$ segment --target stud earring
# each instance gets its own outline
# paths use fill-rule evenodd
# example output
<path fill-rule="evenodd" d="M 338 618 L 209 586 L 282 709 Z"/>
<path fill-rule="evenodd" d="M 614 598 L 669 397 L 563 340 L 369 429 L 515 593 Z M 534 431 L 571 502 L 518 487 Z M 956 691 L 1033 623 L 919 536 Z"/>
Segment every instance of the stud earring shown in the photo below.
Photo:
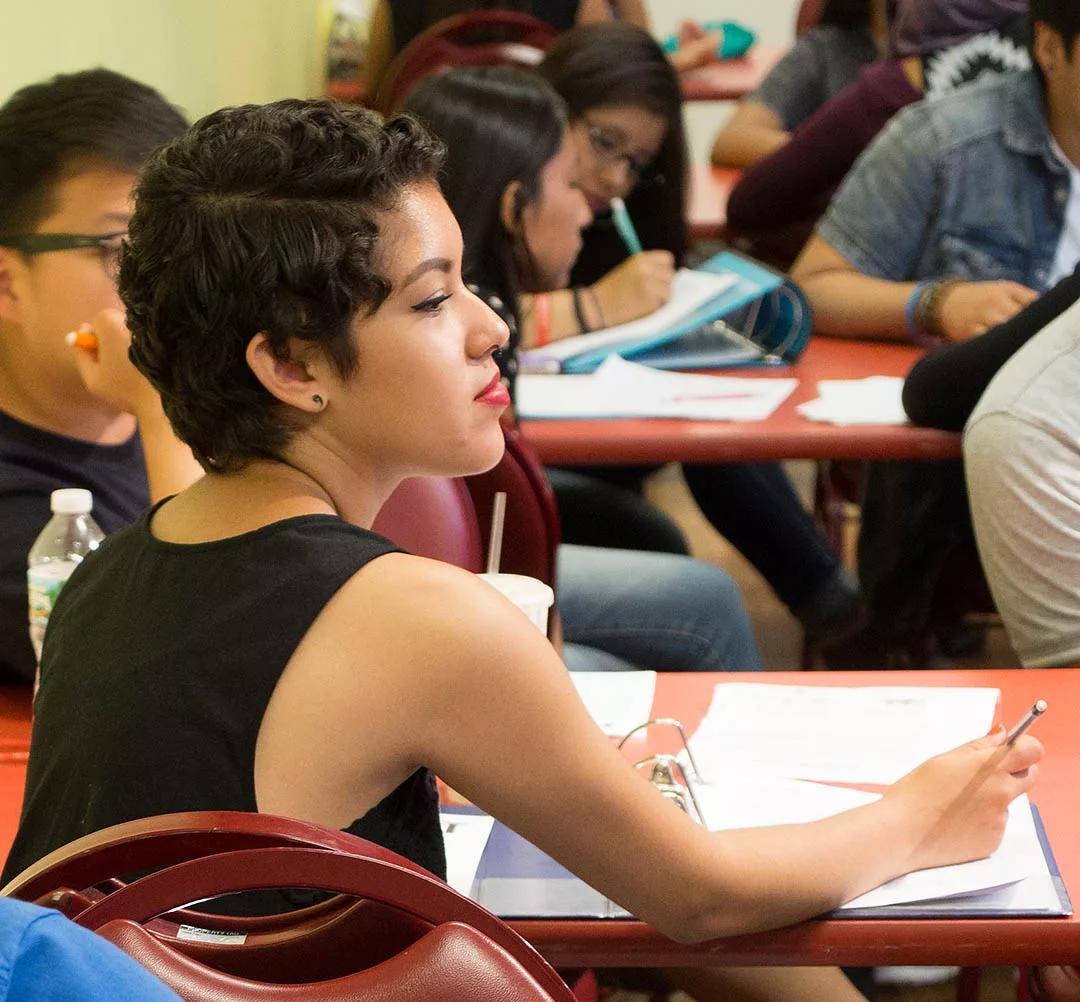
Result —
<path fill-rule="evenodd" d="M 312 396 L 312 401 L 321 409 L 324 405 L 324 401 L 320 394 L 316 394 Z"/>

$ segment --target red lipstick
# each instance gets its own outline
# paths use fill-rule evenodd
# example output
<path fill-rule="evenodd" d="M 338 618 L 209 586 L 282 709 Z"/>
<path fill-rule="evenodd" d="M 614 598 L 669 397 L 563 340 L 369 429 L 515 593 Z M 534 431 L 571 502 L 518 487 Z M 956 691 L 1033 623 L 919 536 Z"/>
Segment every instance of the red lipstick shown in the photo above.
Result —
<path fill-rule="evenodd" d="M 476 402 L 502 408 L 510 405 L 510 398 L 508 390 L 502 383 L 500 374 L 496 373 L 486 387 L 474 398 Z"/>

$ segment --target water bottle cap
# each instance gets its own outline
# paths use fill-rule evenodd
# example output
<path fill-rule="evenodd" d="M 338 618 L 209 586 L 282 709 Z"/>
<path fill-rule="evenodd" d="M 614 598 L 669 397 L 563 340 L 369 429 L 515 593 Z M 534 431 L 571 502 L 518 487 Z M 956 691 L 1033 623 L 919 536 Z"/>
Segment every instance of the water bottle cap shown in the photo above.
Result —
<path fill-rule="evenodd" d="M 76 488 L 54 490 L 51 495 L 51 511 L 56 514 L 89 514 L 93 505 L 92 491 L 86 489 Z"/>

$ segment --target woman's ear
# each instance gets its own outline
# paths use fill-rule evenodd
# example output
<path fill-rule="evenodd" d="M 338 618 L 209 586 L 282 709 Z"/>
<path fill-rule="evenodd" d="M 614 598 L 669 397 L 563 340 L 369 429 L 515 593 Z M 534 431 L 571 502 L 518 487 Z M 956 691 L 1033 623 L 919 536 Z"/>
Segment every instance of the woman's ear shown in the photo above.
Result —
<path fill-rule="evenodd" d="M 507 232 L 512 235 L 517 236 L 521 233 L 521 215 L 524 204 L 524 190 L 521 182 L 516 180 L 509 183 L 504 190 L 500 200 L 499 213 L 500 221 Z"/>
<path fill-rule="evenodd" d="M 307 413 L 317 413 L 323 410 L 329 398 L 327 388 L 319 374 L 312 371 L 308 363 L 295 358 L 308 346 L 291 338 L 289 342 L 289 357 L 283 360 L 275 354 L 265 333 L 261 331 L 250 340 L 245 353 L 246 361 L 256 377 L 269 392 L 280 401 Z"/>

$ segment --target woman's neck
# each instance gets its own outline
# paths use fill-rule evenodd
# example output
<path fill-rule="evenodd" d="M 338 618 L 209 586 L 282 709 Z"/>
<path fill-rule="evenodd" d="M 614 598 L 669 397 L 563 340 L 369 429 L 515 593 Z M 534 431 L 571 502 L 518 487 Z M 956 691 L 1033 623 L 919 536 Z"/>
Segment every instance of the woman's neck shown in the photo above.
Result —
<path fill-rule="evenodd" d="M 237 471 L 208 474 L 164 505 L 155 515 L 151 526 L 154 536 L 167 542 L 188 543 L 207 542 L 243 534 L 288 518 L 314 514 L 336 515 L 353 524 L 369 528 L 393 486 L 378 490 L 367 489 L 354 478 L 337 477 L 315 471 L 297 459 L 275 460 L 253 460 Z"/>

